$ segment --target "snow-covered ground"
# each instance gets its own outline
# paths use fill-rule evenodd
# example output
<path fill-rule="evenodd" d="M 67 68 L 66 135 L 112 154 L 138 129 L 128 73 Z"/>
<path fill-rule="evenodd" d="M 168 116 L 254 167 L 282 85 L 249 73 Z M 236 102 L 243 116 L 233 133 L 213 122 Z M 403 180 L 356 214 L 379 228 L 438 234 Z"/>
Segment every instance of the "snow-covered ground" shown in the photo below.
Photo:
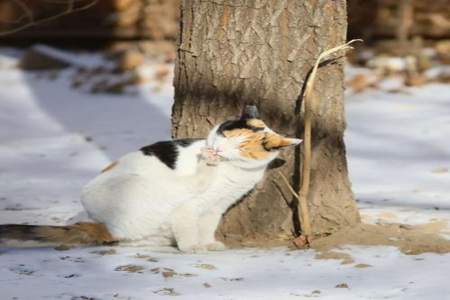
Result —
<path fill-rule="evenodd" d="M 367 222 L 385 221 L 418 224 L 429 222 L 449 222 L 450 195 L 450 85 L 438 84 L 430 84 L 419 88 L 410 88 L 399 94 L 387 93 L 375 90 L 370 90 L 364 93 L 348 97 L 347 105 L 348 129 L 346 136 L 350 172 L 354 191 L 360 202 L 361 212 Z M 442 232 L 450 234 L 448 229 Z"/>
<path fill-rule="evenodd" d="M 33 249 L 16 249 L 0 248 L 0 299 L 163 299 L 172 296 L 185 299 L 450 299 L 448 276 L 450 272 L 450 255 L 426 254 L 408 257 L 392 247 L 347 247 L 338 251 L 352 254 L 355 263 L 343 264 L 338 260 L 315 259 L 315 251 L 266 250 L 248 249 L 193 255 L 180 254 L 173 249 L 153 249 L 143 246 L 117 246 L 74 249 L 61 251 L 49 248 Z M 3 50 L 0 59 L 0 223 L 63 224 L 82 211 L 78 198 L 80 188 L 112 159 L 146 144 L 170 137 L 169 121 L 173 94 L 170 75 L 162 84 L 155 80 L 123 95 L 95 95 L 70 88 L 71 69 L 54 74 L 25 73 L 13 67 L 15 51 Z M 396 94 L 373 90 L 347 97 L 348 128 L 346 138 L 351 179 L 365 222 L 403 222 L 411 224 L 437 223 L 443 234 L 450 234 L 447 224 L 450 218 L 450 85 L 433 84 L 418 88 L 411 88 Z"/>

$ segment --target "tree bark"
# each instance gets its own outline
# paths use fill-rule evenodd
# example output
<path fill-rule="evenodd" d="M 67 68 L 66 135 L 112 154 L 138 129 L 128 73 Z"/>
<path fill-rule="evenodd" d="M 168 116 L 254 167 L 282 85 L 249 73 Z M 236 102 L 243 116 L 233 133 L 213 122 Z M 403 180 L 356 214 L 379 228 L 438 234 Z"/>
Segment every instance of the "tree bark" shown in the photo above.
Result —
<path fill-rule="evenodd" d="M 229 0 L 184 0 L 181 9 L 181 25 L 174 82 L 175 90 L 175 103 L 173 107 L 172 126 L 174 137 L 203 137 L 215 124 L 237 116 L 245 103 L 253 103 L 257 105 L 265 122 L 276 131 L 291 136 L 302 136 L 302 90 L 308 73 L 320 52 L 344 42 L 346 33 L 346 4 L 344 0 L 307 0 L 303 1 L 289 0 L 272 1 L 268 0 Z M 345 126 L 343 94 L 343 73 L 342 62 L 322 67 L 319 71 L 313 95 L 321 103 L 313 108 L 313 149 L 311 183 L 308 201 L 314 234 L 327 234 L 349 225 L 359 222 L 359 216 L 349 183 L 343 136 Z M 245 244 L 249 241 L 288 240 L 298 235 L 301 227 L 298 204 L 277 172 L 282 171 L 297 191 L 300 173 L 300 149 L 283 151 L 281 156 L 286 162 L 282 167 L 268 170 L 264 179 L 253 191 L 226 213 L 217 232 L 218 237 L 230 244 L 237 243 Z"/>

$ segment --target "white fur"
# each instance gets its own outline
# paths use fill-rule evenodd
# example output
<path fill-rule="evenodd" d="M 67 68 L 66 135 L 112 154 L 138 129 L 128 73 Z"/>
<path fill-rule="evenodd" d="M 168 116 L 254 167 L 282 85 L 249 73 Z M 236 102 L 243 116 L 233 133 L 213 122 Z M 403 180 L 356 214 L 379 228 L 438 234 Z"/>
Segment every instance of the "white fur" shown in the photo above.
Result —
<path fill-rule="evenodd" d="M 104 223 L 114 237 L 121 240 L 136 240 L 145 239 L 156 245 L 176 244 L 181 251 L 193 252 L 204 250 L 219 250 L 224 248 L 223 244 L 215 240 L 214 233 L 224 212 L 234 203 L 254 187 L 263 176 L 266 165 L 277 156 L 278 152 L 273 152 L 265 161 L 245 159 L 239 156 L 233 147 L 236 141 L 230 141 L 230 145 L 223 141 L 220 145 L 222 155 L 227 159 L 211 167 L 201 155 L 201 150 L 208 144 L 213 143 L 216 127 L 206 140 L 197 141 L 187 147 L 178 146 L 179 154 L 175 170 L 170 169 L 156 157 L 137 152 L 130 153 L 121 158 L 116 166 L 93 179 L 83 190 L 81 200 L 90 218 L 98 222 Z"/>

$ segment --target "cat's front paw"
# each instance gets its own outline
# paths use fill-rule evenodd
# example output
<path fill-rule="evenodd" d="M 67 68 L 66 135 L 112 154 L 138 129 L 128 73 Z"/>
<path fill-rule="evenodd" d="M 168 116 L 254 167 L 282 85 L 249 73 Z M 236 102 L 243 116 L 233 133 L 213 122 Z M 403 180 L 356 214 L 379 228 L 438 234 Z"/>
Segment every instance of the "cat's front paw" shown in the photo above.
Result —
<path fill-rule="evenodd" d="M 178 249 L 182 252 L 187 253 L 202 253 L 207 251 L 207 249 L 205 246 L 201 245 L 178 245 Z"/>
<path fill-rule="evenodd" d="M 211 147 L 205 147 L 201 149 L 201 155 L 206 161 L 207 165 L 211 166 L 215 166 L 219 164 L 220 160 L 221 160 L 219 155 L 218 154 L 217 150 L 215 150 Z"/>
<path fill-rule="evenodd" d="M 222 242 L 216 241 L 215 242 L 209 243 L 205 245 L 205 248 L 209 251 L 221 251 L 226 250 L 226 247 Z"/>

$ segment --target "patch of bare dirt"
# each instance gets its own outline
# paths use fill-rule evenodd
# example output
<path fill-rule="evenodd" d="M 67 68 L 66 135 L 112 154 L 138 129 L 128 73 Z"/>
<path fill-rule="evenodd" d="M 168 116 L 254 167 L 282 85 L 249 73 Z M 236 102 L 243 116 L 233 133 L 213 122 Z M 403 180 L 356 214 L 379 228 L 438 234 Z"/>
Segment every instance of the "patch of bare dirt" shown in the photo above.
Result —
<path fill-rule="evenodd" d="M 150 270 L 152 273 L 156 274 L 160 274 L 165 278 L 171 278 L 175 276 L 184 277 L 192 277 L 197 276 L 197 274 L 189 273 L 179 273 L 174 270 L 175 269 L 167 268 L 161 268 L 157 267 Z"/>
<path fill-rule="evenodd" d="M 351 255 L 339 251 L 344 245 L 371 246 L 393 246 L 398 248 L 402 253 L 410 255 L 416 255 L 424 253 L 450 253 L 450 242 L 439 234 L 449 234 L 448 224 L 447 221 L 437 220 L 429 223 L 417 225 L 412 225 L 395 223 L 374 225 L 361 223 L 353 227 L 345 228 L 328 236 L 315 238 L 310 241 L 310 248 L 319 252 L 314 258 L 321 259 L 332 259 L 341 260 L 341 264 L 350 264 L 355 263 Z M 293 243 L 292 239 L 287 239 L 271 240 L 263 236 L 260 236 L 237 243 L 228 243 L 227 246 L 234 248 L 247 247 L 270 248 L 283 246 L 287 246 L 293 249 L 305 249 L 296 247 Z M 359 263 L 353 266 L 356 268 L 366 268 L 372 266 Z M 390 215 L 382 215 L 385 217 L 395 217 Z"/>
<path fill-rule="evenodd" d="M 172 288 L 163 288 L 152 292 L 158 295 L 169 296 L 177 296 L 181 295 Z"/>
<path fill-rule="evenodd" d="M 198 268 L 208 270 L 214 270 L 218 269 L 213 265 L 204 263 L 200 264 L 196 264 L 195 267 Z"/>
<path fill-rule="evenodd" d="M 440 236 L 439 233 L 448 226 L 446 222 L 442 221 L 419 225 L 391 224 L 374 225 L 368 224 L 362 224 L 349 228 L 345 228 L 329 236 L 317 239 L 311 241 L 311 248 L 324 253 L 336 248 L 346 245 L 352 245 L 375 246 L 383 245 L 388 246 L 396 246 L 402 253 L 410 255 L 415 255 L 428 252 L 441 254 L 450 252 L 450 241 Z"/>
<path fill-rule="evenodd" d="M 156 258 L 152 257 L 153 256 L 138 253 L 133 257 L 140 259 L 143 259 L 150 262 L 157 262 L 160 261 Z"/>

